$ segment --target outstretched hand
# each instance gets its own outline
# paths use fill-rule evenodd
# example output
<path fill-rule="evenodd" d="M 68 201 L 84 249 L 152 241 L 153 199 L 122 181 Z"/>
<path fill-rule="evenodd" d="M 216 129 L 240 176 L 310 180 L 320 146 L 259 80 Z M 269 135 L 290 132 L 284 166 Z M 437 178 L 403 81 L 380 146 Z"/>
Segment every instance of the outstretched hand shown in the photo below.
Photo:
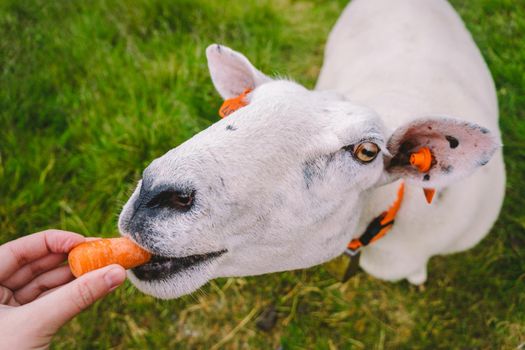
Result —
<path fill-rule="evenodd" d="M 112 265 L 86 274 L 75 280 L 68 266 L 63 264 L 69 251 L 75 246 L 87 240 L 82 236 L 75 233 L 57 230 L 47 230 L 12 241 L 0 246 L 0 337 L 3 349 L 30 349 L 47 348 L 53 335 L 67 322 L 83 310 L 122 284 L 125 279 L 125 271 L 120 265 Z"/>

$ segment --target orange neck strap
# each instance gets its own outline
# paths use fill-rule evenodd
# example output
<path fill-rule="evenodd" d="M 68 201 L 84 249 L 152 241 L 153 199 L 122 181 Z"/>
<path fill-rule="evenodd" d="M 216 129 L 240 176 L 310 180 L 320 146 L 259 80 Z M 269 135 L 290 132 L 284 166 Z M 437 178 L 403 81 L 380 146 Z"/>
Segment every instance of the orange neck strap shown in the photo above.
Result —
<path fill-rule="evenodd" d="M 404 195 L 404 182 L 402 182 L 398 188 L 397 197 L 388 210 L 382 213 L 378 217 L 374 218 L 360 237 L 353 239 L 349 242 L 345 253 L 352 256 L 356 255 L 360 250 L 363 247 L 385 236 L 392 227 L 394 223 L 396 215 L 400 208 Z"/>
<path fill-rule="evenodd" d="M 378 217 L 374 218 L 360 237 L 353 239 L 349 242 L 345 251 L 347 255 L 353 256 L 357 255 L 361 248 L 385 236 L 392 227 L 397 213 L 399 211 L 404 195 L 404 182 L 401 183 L 398 189 L 397 197 L 388 210 L 382 213 Z M 433 158 L 430 149 L 427 147 L 423 147 L 410 155 L 410 164 L 415 167 L 421 172 L 428 172 L 432 166 L 432 162 Z M 430 204 L 435 193 L 435 189 L 423 188 L 426 200 Z"/>

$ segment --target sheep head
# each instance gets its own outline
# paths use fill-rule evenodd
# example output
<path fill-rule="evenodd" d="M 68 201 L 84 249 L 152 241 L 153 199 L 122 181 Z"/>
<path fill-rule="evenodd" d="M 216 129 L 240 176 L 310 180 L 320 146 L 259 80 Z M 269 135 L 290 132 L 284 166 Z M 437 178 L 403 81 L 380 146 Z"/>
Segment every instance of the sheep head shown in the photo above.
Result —
<path fill-rule="evenodd" d="M 213 84 L 224 99 L 235 97 L 248 89 L 246 105 L 151 163 L 144 171 L 142 179 L 120 215 L 119 228 L 122 234 L 130 237 L 155 255 L 151 262 L 129 272 L 130 279 L 140 290 L 161 298 L 173 298 L 193 291 L 211 279 L 219 277 L 253 275 L 303 268 L 322 263 L 340 254 L 354 233 L 363 203 L 363 194 L 374 187 L 403 177 L 420 186 L 439 186 L 471 172 L 475 167 L 488 160 L 497 145 L 491 135 L 475 125 L 439 118 L 420 120 L 402 127 L 389 138 L 378 115 L 371 109 L 356 105 L 336 93 L 310 90 L 292 81 L 270 78 L 259 71 L 241 54 L 223 46 L 211 45 L 206 51 Z M 441 162 L 447 162 L 448 173 L 434 168 L 428 180 L 411 168 L 406 158 L 409 151 L 423 144 L 434 146 Z M 448 142 L 443 133 L 450 134 L 462 143 L 463 158 L 450 156 Z M 467 147 L 475 139 L 480 148 Z"/>

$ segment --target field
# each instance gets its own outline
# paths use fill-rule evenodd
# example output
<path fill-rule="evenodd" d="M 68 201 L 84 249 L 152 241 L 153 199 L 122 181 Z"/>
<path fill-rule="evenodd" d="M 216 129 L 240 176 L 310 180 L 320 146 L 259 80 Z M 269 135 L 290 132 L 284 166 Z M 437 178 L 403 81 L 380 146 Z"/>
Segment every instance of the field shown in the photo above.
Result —
<path fill-rule="evenodd" d="M 145 166 L 154 159 L 216 121 L 220 98 L 211 84 L 203 52 L 211 42 L 224 43 L 245 53 L 263 72 L 290 76 L 312 88 L 320 69 L 326 36 L 346 1 L 233 1 L 196 0 L 80 1 L 1 0 L 0 9 L 0 243 L 45 228 L 59 228 L 93 236 L 115 236 L 117 215 Z M 490 235 L 474 249 L 457 255 L 432 258 L 429 267 L 430 278 L 423 291 L 404 283 L 385 283 L 361 273 L 347 284 L 340 284 L 321 266 L 301 271 L 213 281 L 198 292 L 174 301 L 160 301 L 140 293 L 129 283 L 81 315 L 60 332 L 51 346 L 55 349 L 165 349 L 276 349 L 281 345 L 286 349 L 522 349 L 525 341 L 525 3 L 520 0 L 452 0 L 480 48 L 495 78 L 499 99 L 508 181 L 503 213 Z M 272 304 L 279 319 L 270 331 L 258 330 L 256 319 Z"/>

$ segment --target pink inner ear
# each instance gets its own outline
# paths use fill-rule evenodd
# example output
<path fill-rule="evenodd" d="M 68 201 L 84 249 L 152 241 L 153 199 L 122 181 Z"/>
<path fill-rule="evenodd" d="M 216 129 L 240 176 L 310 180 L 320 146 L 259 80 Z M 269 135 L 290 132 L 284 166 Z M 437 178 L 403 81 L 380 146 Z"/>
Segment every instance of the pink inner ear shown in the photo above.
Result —
<path fill-rule="evenodd" d="M 485 165 L 499 146 L 498 140 L 485 128 L 478 125 L 452 119 L 438 118 L 429 118 L 417 120 L 395 131 L 388 143 L 388 148 L 394 156 L 387 165 L 387 169 L 390 173 L 406 178 L 411 182 L 415 182 L 425 187 L 442 186 L 455 179 L 466 176 L 479 166 Z M 433 160 L 430 170 L 425 173 L 421 173 L 409 163 L 410 154 L 425 146 L 432 152 Z"/>
<path fill-rule="evenodd" d="M 240 94 L 247 88 L 253 89 L 255 85 L 250 67 L 245 64 L 241 59 L 229 53 L 216 53 L 209 56 L 208 62 L 213 82 L 224 98 L 231 98 Z"/>
<path fill-rule="evenodd" d="M 206 54 L 209 68 L 212 80 L 217 90 L 225 100 L 240 95 L 246 88 L 253 89 L 259 85 L 271 80 L 253 66 L 245 56 L 225 46 L 215 44 L 209 46 L 206 50 Z"/>

